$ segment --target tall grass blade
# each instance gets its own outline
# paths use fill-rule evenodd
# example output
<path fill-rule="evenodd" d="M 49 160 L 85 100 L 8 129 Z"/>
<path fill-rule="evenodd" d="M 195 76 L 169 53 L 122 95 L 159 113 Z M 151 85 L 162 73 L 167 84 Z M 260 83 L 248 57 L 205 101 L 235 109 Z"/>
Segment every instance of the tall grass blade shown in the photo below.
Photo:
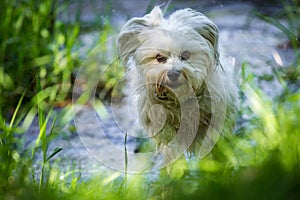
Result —
<path fill-rule="evenodd" d="M 9 129 L 11 129 L 12 128 L 16 118 L 18 112 L 20 108 L 22 102 L 25 95 L 25 93 L 24 91 L 20 99 L 14 112 L 12 118 L 10 122 Z"/>
<path fill-rule="evenodd" d="M 277 20 L 271 17 L 266 16 L 258 12 L 255 12 L 255 15 L 259 17 L 261 19 L 273 25 L 285 33 L 288 38 L 292 41 L 295 40 L 296 36 L 295 34 L 286 27 L 283 25 Z"/>
<path fill-rule="evenodd" d="M 47 162 L 57 154 L 64 149 L 61 147 L 56 147 L 53 151 L 47 158 Z"/>
<path fill-rule="evenodd" d="M 127 185 L 127 180 L 128 162 L 127 147 L 127 132 L 125 133 L 124 144 L 124 152 L 125 156 L 124 154 L 125 159 L 124 174 L 125 172 L 124 177 L 124 185 L 126 189 Z"/>

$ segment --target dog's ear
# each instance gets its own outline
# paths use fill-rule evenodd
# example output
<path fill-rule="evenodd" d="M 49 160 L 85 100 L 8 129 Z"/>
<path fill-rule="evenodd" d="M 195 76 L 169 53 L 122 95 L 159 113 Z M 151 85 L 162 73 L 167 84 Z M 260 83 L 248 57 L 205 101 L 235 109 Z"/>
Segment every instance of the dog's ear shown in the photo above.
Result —
<path fill-rule="evenodd" d="M 218 37 L 219 35 L 217 26 L 203 14 L 194 10 L 190 9 L 182 9 L 184 10 L 179 10 L 175 12 L 170 16 L 169 20 L 172 25 L 175 29 L 179 30 L 183 30 L 187 28 L 195 30 L 198 33 L 204 38 L 207 40 L 214 50 L 215 52 L 216 59 L 218 60 L 219 55 L 218 52 Z"/>
<path fill-rule="evenodd" d="M 129 58 L 135 51 L 140 45 L 141 41 L 139 37 L 138 37 L 141 32 L 150 28 L 156 27 L 160 26 L 160 25 L 163 20 L 163 16 L 162 12 L 159 7 L 155 7 L 151 12 L 143 17 L 139 18 L 137 17 L 130 20 L 123 26 L 117 40 L 119 51 L 119 53 L 124 64 L 127 64 Z"/>

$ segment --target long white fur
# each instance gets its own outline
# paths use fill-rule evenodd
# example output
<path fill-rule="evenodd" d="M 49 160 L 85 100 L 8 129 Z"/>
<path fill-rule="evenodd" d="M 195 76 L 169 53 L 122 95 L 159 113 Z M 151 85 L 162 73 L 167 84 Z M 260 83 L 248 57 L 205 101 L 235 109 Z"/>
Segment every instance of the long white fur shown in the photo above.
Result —
<path fill-rule="evenodd" d="M 145 128 L 155 139 L 158 149 L 164 149 L 173 139 L 176 135 L 180 125 L 184 120 L 180 108 L 180 103 L 187 101 L 191 95 L 196 95 L 200 112 L 194 117 L 200 121 L 195 128 L 197 130 L 197 134 L 189 148 L 189 152 L 196 153 L 200 150 L 201 143 L 210 125 L 211 116 L 214 112 L 211 104 L 218 104 L 222 102 L 226 104 L 226 120 L 224 130 L 230 131 L 234 123 L 235 110 L 237 103 L 237 87 L 233 76 L 234 70 L 233 63 L 224 59 L 222 53 L 220 53 L 218 41 L 218 28 L 214 23 L 201 13 L 190 9 L 178 10 L 165 19 L 159 7 L 155 7 L 151 13 L 139 18 L 134 18 L 128 21 L 122 28 L 118 38 L 119 51 L 124 65 L 134 67 L 137 73 L 131 78 L 135 86 L 145 88 L 139 92 L 139 102 L 138 109 L 140 113 L 140 120 Z M 173 68 L 183 71 L 178 81 L 181 85 L 174 90 L 174 94 L 164 88 L 159 88 L 158 85 L 168 84 L 169 81 L 166 72 Z M 180 53 L 185 50 L 191 52 L 191 56 L 189 60 L 185 61 L 179 59 Z M 158 63 L 155 57 L 157 53 L 166 55 L 168 59 L 166 63 Z M 181 140 L 189 140 L 189 133 L 194 125 L 186 122 L 188 124 L 184 129 L 186 132 L 186 137 L 180 137 Z M 161 93 L 166 94 L 166 99 L 162 100 L 158 98 Z M 166 155 L 173 152 L 164 151 Z M 179 142 L 185 143 L 185 141 L 176 141 Z"/>

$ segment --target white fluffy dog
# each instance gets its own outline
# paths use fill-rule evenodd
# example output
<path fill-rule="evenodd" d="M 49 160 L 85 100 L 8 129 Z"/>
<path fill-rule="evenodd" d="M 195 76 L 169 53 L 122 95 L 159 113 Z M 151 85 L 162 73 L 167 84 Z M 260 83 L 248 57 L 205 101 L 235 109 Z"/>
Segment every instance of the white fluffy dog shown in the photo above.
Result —
<path fill-rule="evenodd" d="M 123 62 L 127 67 L 136 69 L 136 74 L 131 74 L 135 87 L 139 87 L 139 104 L 138 108 L 140 120 L 145 128 L 156 141 L 157 149 L 163 152 L 167 159 L 171 160 L 179 157 L 183 150 L 202 156 L 211 150 L 222 130 L 230 130 L 234 124 L 234 116 L 237 99 L 237 88 L 233 78 L 233 65 L 223 62 L 223 57 L 220 53 L 218 42 L 218 29 L 214 23 L 201 13 L 190 9 L 178 10 L 165 19 L 159 7 L 155 7 L 151 12 L 143 17 L 130 19 L 122 28 L 118 38 L 119 51 Z"/>

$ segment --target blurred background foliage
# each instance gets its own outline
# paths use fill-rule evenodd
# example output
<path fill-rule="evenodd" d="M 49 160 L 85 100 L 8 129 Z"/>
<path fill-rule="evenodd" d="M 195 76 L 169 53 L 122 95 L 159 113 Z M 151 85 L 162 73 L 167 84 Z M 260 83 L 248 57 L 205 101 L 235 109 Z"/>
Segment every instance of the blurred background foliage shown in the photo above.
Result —
<path fill-rule="evenodd" d="M 282 80 L 285 80 L 287 85 L 284 87 L 285 91 L 279 98 L 283 98 L 289 92 L 286 90 L 297 91 L 300 86 L 300 69 L 299 65 L 300 61 L 300 26 L 300 0 L 292 0 L 288 1 L 279 1 L 283 9 L 271 15 L 267 15 L 266 13 L 260 12 L 255 11 L 256 16 L 261 19 L 270 24 L 276 27 L 284 33 L 289 40 L 277 46 L 282 49 L 292 48 L 294 52 L 294 59 L 293 63 L 289 66 L 281 66 L 281 63 L 276 62 L 270 63 L 270 67 L 272 67 L 272 74 L 268 77 L 274 78 L 275 75 L 279 79 L 282 84 Z"/>
<path fill-rule="evenodd" d="M 64 100 L 70 92 L 71 84 L 72 72 L 79 64 L 78 56 L 75 50 L 77 45 L 80 26 L 76 22 L 72 24 L 66 24 L 56 18 L 58 13 L 63 11 L 63 6 L 58 5 L 58 1 L 47 0 L 43 1 L 36 0 L 26 1 L 28 0 L 12 1 L 5 0 L 0 2 L 0 13 L 1 17 L 0 30 L 0 42 L 1 46 L 0 53 L 0 89 L 1 95 L 0 104 L 2 114 L 11 114 L 22 94 L 25 92 L 24 102 L 28 102 L 39 90 L 37 87 L 37 81 L 39 82 L 47 100 L 47 102 L 51 103 Z"/>
<path fill-rule="evenodd" d="M 177 161 L 168 174 L 165 169 L 152 174 L 125 175 L 121 172 L 105 173 L 85 179 L 76 173 L 76 166 L 70 166 L 65 170 L 61 170 L 61 162 L 55 160 L 57 154 L 63 149 L 58 146 L 49 152 L 49 145 L 71 119 L 70 105 L 58 111 L 55 107 L 69 101 L 75 75 L 81 63 L 82 58 L 78 51 L 81 45 L 78 39 L 82 33 L 96 27 L 99 34 L 98 43 L 106 40 L 114 31 L 110 23 L 111 1 L 106 1 L 104 17 L 99 17 L 95 23 L 86 23 L 80 20 L 80 9 L 76 11 L 76 19 L 72 21 L 64 21 L 57 17 L 66 12 L 66 7 L 73 1 L 29 0 L 1 0 L 0 5 L 0 161 L 0 199 L 185 199 L 299 199 L 300 195 L 300 89 L 299 25 L 300 13 L 300 0 L 291 0 L 277 2 L 282 6 L 279 12 L 266 13 L 255 11 L 256 16 L 281 30 L 289 39 L 282 46 L 293 49 L 295 59 L 290 66 L 280 66 L 278 62 L 268 62 L 273 72 L 268 76 L 279 81 L 283 89 L 281 94 L 274 99 L 267 96 L 257 85 L 259 78 L 247 70 L 248 66 L 244 62 L 241 73 L 241 107 L 239 113 L 240 124 L 235 134 L 228 134 L 220 139 L 210 156 L 202 160 Z M 113 63 L 111 71 L 101 78 L 97 92 L 102 99 L 108 98 L 114 86 L 125 71 Z M 36 115 L 38 120 L 39 133 L 31 145 L 26 145 L 27 139 L 25 134 Z M 90 74 L 97 67 L 96 63 L 91 63 Z M 36 163 L 36 154 L 41 154 L 42 160 Z M 149 9 L 156 1 L 149 1 Z M 271 1 L 264 1 L 266 6 Z"/>
<path fill-rule="evenodd" d="M 111 11 L 109 7 L 111 1 L 107 1 L 105 11 L 102 17 L 95 20 L 95 23 L 86 23 L 80 19 L 81 14 L 80 7 L 75 11 L 76 15 L 75 19 L 68 19 L 68 15 L 67 6 L 77 1 L 67 0 L 68 1 L 37 0 L 17 0 L 13 1 L 5 0 L 0 2 L 0 16 L 1 20 L 0 27 L 0 96 L 0 108 L 1 114 L 7 118 L 11 117 L 19 99 L 25 93 L 22 105 L 30 104 L 21 108 L 26 110 L 37 102 L 32 102 L 37 93 L 42 91 L 42 100 L 38 103 L 43 103 L 45 109 L 55 105 L 64 105 L 70 101 L 72 89 L 76 73 L 81 64 L 81 60 L 85 55 L 79 55 L 79 51 L 81 44 L 79 38 L 81 34 L 92 29 L 100 32 L 98 43 L 105 41 L 113 31 L 109 21 L 109 15 Z M 115 76 L 119 77 L 122 70 L 112 68 L 107 78 L 103 76 L 98 85 L 98 91 L 102 91 L 102 96 L 107 96 L 110 92 L 113 85 Z M 67 16 L 67 19 L 62 20 L 60 16 Z M 39 87 L 36 86 L 39 81 Z"/>

